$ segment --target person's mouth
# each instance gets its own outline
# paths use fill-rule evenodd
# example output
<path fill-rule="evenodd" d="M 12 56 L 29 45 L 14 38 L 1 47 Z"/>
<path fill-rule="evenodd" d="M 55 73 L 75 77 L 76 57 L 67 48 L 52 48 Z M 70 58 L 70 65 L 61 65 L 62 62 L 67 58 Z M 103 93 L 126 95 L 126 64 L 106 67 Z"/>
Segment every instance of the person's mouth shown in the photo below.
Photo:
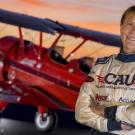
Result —
<path fill-rule="evenodd" d="M 135 37 L 127 36 L 128 40 L 135 41 Z"/>

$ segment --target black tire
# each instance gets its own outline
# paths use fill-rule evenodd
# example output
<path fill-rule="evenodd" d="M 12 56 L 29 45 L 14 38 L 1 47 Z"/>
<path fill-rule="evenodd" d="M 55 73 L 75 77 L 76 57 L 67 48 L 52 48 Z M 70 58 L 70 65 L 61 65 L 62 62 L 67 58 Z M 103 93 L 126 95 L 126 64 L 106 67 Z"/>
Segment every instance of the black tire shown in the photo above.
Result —
<path fill-rule="evenodd" d="M 58 120 L 56 112 L 52 111 L 48 110 L 50 111 L 48 111 L 45 113 L 43 115 L 44 118 L 41 118 L 41 114 L 38 112 L 36 113 L 35 118 L 35 123 L 37 130 L 41 132 L 45 132 L 46 133 L 51 131 L 57 126 Z"/>

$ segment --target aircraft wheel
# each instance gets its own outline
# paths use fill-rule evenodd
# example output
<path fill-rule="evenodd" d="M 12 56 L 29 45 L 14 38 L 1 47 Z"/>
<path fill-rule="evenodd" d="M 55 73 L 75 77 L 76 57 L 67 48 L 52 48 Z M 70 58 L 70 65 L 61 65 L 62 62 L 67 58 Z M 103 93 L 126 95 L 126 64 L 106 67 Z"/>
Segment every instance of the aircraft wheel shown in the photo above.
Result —
<path fill-rule="evenodd" d="M 57 119 L 57 114 L 55 112 L 51 111 L 46 111 L 48 112 L 45 112 L 42 116 L 41 113 L 37 112 L 35 116 L 35 124 L 38 130 L 42 132 L 49 132 L 53 130 L 57 125 L 58 117 Z"/>

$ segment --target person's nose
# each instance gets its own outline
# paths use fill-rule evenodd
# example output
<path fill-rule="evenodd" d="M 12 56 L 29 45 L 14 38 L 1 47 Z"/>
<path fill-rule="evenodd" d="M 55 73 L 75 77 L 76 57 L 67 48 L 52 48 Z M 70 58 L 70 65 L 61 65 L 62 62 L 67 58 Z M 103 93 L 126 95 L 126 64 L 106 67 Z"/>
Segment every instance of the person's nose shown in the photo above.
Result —
<path fill-rule="evenodd" d="M 135 37 L 135 27 L 134 25 L 130 31 L 130 34 Z"/>

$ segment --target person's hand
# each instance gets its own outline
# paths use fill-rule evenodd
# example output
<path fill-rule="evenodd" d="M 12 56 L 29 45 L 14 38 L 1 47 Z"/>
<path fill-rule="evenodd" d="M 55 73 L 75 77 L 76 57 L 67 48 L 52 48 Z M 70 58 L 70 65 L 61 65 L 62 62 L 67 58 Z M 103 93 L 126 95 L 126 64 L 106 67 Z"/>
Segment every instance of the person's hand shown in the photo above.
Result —
<path fill-rule="evenodd" d="M 121 129 L 126 130 L 130 130 L 135 129 L 135 125 L 130 124 L 126 122 L 123 122 L 122 120 L 121 125 Z"/>
<path fill-rule="evenodd" d="M 92 105 L 94 106 L 90 106 L 90 108 L 92 111 L 93 112 L 102 117 L 104 117 L 104 112 L 105 106 L 101 105 Z"/>

